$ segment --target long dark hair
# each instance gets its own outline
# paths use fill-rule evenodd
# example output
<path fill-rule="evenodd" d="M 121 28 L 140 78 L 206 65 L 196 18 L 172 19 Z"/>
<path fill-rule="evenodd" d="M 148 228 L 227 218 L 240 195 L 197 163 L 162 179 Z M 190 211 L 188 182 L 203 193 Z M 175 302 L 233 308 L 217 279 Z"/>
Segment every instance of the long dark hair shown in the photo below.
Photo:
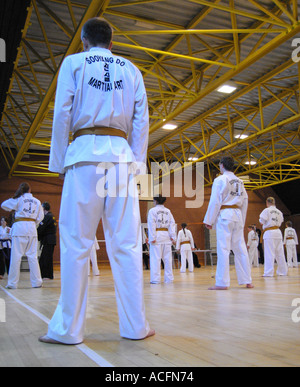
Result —
<path fill-rule="evenodd" d="M 20 184 L 18 188 L 13 197 L 14 199 L 18 198 L 24 194 L 24 193 L 28 193 L 29 192 L 31 188 L 29 184 L 25 182 L 24 182 Z"/>
<path fill-rule="evenodd" d="M 181 226 L 184 232 L 184 233 L 186 237 L 185 227 L 186 229 L 187 225 L 186 223 L 182 223 Z"/>

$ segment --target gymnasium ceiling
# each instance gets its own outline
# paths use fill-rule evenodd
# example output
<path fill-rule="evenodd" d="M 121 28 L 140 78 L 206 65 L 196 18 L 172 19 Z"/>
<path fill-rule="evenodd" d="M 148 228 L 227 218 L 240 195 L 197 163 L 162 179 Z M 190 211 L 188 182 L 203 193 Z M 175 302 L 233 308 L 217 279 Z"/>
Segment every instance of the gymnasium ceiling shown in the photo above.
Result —
<path fill-rule="evenodd" d="M 237 173 L 244 177 L 247 188 L 253 190 L 296 180 L 300 177 L 300 152 L 299 125 L 300 111 L 299 92 L 300 52 L 297 56 L 296 37 L 300 38 L 300 6 L 296 0 L 95 0 L 31 0 L 25 8 L 26 1 L 2 0 L 2 8 L 0 38 L 6 39 L 6 63 L 1 63 L 0 136 L 0 156 L 9 176 L 56 176 L 47 170 L 57 75 L 60 64 L 65 57 L 81 50 L 80 33 L 82 25 L 89 17 L 100 16 L 108 20 L 114 28 L 113 52 L 129 59 L 137 65 L 143 74 L 148 95 L 150 116 L 150 134 L 148 162 L 177 162 L 180 167 L 192 157 L 194 162 L 205 162 L 207 169 L 205 184 L 210 185 L 215 175 L 219 160 L 225 154 L 232 155 L 237 163 Z M 229 82 L 237 88 L 230 94 L 219 93 L 216 89 Z M 177 126 L 172 130 L 162 129 L 166 123 Z M 11 53 L 13 47 L 18 48 L 15 54 Z"/>

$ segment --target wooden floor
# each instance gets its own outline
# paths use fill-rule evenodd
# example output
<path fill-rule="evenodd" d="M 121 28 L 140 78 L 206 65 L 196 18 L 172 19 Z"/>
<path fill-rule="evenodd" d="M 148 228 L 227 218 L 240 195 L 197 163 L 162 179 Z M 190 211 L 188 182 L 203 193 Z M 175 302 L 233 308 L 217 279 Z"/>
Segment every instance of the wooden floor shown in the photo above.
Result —
<path fill-rule="evenodd" d="M 148 320 L 157 333 L 154 337 L 141 341 L 130 341 L 120 338 L 112 277 L 109 268 L 104 269 L 100 267 L 101 277 L 89 277 L 89 300 L 85 341 L 83 345 L 73 346 L 49 345 L 38 342 L 37 338 L 46 332 L 47 324 L 56 307 L 60 292 L 60 271 L 55 272 L 55 280 L 46 282 L 41 289 L 30 289 L 29 276 L 28 272 L 22 272 L 18 290 L 5 290 L 6 280 L 0 281 L 0 305 L 6 322 L 0 322 L 0 367 L 60 367 L 68 366 L 97 367 L 102 366 L 125 367 L 167 367 L 266 366 L 275 367 L 280 366 L 291 367 L 300 365 L 300 322 L 293 321 L 292 313 L 300 318 L 300 312 L 295 311 L 297 306 L 292 306 L 293 300 L 298 298 L 300 307 L 300 268 L 290 269 L 288 277 L 261 278 L 263 267 L 253 268 L 252 273 L 255 289 L 247 289 L 237 286 L 235 268 L 231 267 L 231 288 L 227 291 L 208 291 L 207 287 L 214 284 L 214 270 L 209 266 L 196 269 L 194 273 L 181 274 L 178 269 L 174 269 L 175 279 L 173 284 L 150 285 L 149 280 L 149 271 L 144 271 L 145 299 Z M 3 306 L 5 306 L 5 317 L 3 313 Z"/>

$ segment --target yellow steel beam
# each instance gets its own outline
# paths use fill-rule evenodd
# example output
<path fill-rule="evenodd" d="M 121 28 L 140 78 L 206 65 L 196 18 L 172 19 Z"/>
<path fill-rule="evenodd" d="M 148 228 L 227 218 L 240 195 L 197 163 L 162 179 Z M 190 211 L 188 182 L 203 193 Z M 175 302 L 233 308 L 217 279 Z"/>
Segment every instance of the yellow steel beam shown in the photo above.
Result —
<path fill-rule="evenodd" d="M 237 75 L 269 53 L 275 48 L 279 46 L 286 41 L 292 38 L 300 32 L 300 25 L 298 24 L 288 33 L 284 32 L 272 40 L 267 44 L 245 59 L 240 63 L 212 82 L 205 88 L 199 92 L 197 96 L 191 101 L 189 101 L 177 108 L 166 117 L 166 121 L 170 121 L 174 119 L 180 114 L 187 109 L 192 106 L 197 102 L 202 99 L 222 85 L 227 81 L 233 79 Z M 163 124 L 162 122 L 158 122 L 150 127 L 150 134 L 154 133 L 154 132 L 160 128 Z"/>

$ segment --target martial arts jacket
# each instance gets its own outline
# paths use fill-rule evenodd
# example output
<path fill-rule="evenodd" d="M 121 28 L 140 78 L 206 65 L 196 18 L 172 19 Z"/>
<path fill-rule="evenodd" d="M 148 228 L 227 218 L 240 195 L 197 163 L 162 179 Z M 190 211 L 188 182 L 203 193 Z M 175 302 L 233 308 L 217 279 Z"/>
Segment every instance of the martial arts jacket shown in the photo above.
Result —
<path fill-rule="evenodd" d="M 265 231 L 263 234 L 263 239 L 281 239 L 282 241 L 282 234 L 280 229 L 279 228 L 284 220 L 282 212 L 274 206 L 270 206 L 263 210 L 259 217 L 259 221 L 262 225 L 263 231 L 268 228 L 273 227 L 278 227 L 278 229 L 270 230 Z"/>
<path fill-rule="evenodd" d="M 287 227 L 284 232 L 284 242 L 282 242 L 286 245 L 298 245 L 298 238 L 295 229 L 294 229 L 291 227 Z"/>
<path fill-rule="evenodd" d="M 179 231 L 176 244 L 176 249 L 179 250 L 182 248 L 182 249 L 186 250 L 190 250 L 194 248 L 195 248 L 194 243 L 193 237 L 191 231 L 187 229 L 184 230 L 186 231 L 181 230 Z M 182 242 L 189 242 L 188 244 Z"/>
<path fill-rule="evenodd" d="M 157 205 L 150 209 L 148 213 L 148 220 L 147 218 L 148 226 L 148 235 L 150 243 L 155 240 L 157 244 L 172 244 L 171 239 L 176 240 L 175 223 L 173 216 L 170 210 L 163 205 Z M 167 229 L 167 231 L 159 231 L 163 228 Z"/>
<path fill-rule="evenodd" d="M 0 250 L 2 250 L 2 248 L 11 248 L 11 228 L 7 227 L 4 227 L 0 226 L 0 240 L 8 240 L 4 242 L 0 242 Z M 6 231 L 8 230 L 9 232 Z"/>
<path fill-rule="evenodd" d="M 126 59 L 113 55 L 109 49 L 94 47 L 88 52 L 83 52 L 66 57 L 62 64 L 59 72 L 55 103 L 52 138 L 49 165 L 49 171 L 65 174 L 66 168 L 80 162 L 88 162 L 93 163 L 104 162 L 119 163 L 120 161 L 130 163 L 137 161 L 145 165 L 148 145 L 149 120 L 147 98 L 142 75 L 135 65 Z M 74 133 L 78 130 L 98 126 L 110 127 L 121 130 L 127 134 L 127 140 L 121 137 L 88 135 L 77 137 L 69 146 L 69 132 Z"/>
<path fill-rule="evenodd" d="M 259 238 L 257 234 L 254 230 L 252 230 L 248 233 L 248 237 L 247 246 L 250 247 L 250 245 L 255 244 L 255 246 L 258 246 L 259 242 Z"/>
<path fill-rule="evenodd" d="M 31 193 L 26 193 L 18 198 L 12 198 L 5 201 L 1 204 L 2 208 L 7 211 L 15 211 L 15 219 L 22 218 L 29 218 L 35 221 L 19 221 L 14 223 L 12 227 L 12 237 L 17 236 L 37 236 L 37 227 L 44 217 L 44 213 L 43 208 L 40 201 L 34 197 Z"/>
<path fill-rule="evenodd" d="M 219 217 L 239 223 L 244 226 L 246 218 L 248 203 L 248 196 L 242 180 L 235 176 L 233 172 L 225 171 L 224 173 L 216 178 L 213 183 L 210 201 L 208 207 L 204 220 L 204 223 L 208 225 L 214 225 Z M 231 205 L 237 206 L 240 208 L 221 209 L 222 205 L 233 206 Z"/>

